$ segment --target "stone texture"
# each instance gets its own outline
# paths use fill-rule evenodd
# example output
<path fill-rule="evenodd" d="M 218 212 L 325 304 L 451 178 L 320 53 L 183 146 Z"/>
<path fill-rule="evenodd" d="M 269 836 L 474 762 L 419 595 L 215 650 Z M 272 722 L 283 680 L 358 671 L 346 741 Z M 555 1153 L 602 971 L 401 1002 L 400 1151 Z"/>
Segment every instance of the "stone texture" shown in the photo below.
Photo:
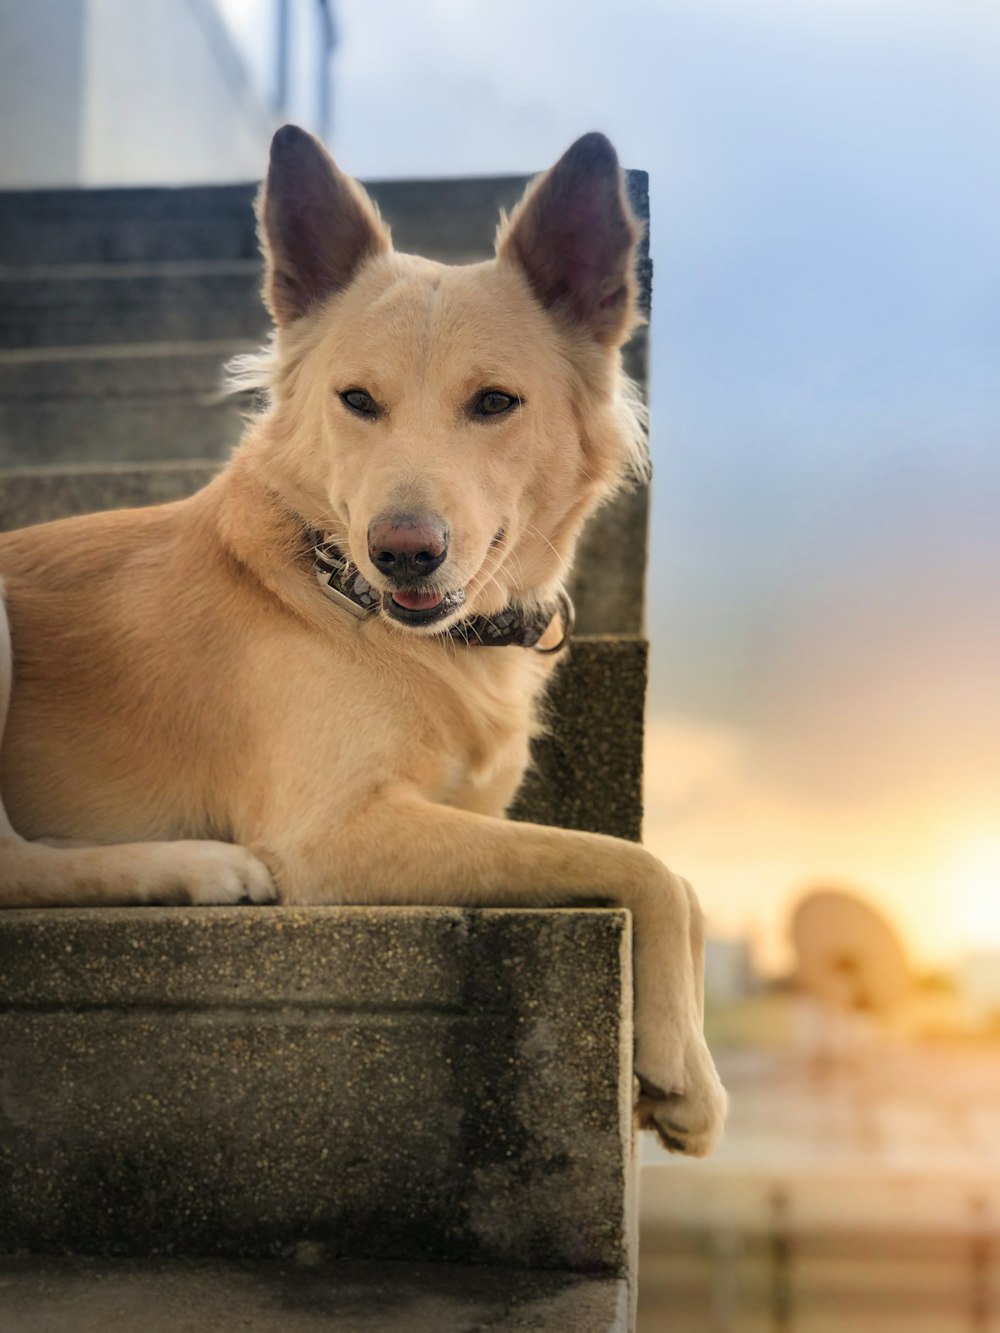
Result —
<path fill-rule="evenodd" d="M 173 188 L 63 189 L 0 192 L 0 264 L 7 266 L 33 266 L 49 264 L 83 264 L 160 261 L 253 259 L 257 253 L 253 214 L 254 185 Z"/>
<path fill-rule="evenodd" d="M 0 402 L 0 469 L 5 465 L 60 463 L 69 455 L 85 464 L 93 460 L 142 460 L 148 458 L 152 444 L 160 455 L 202 460 L 227 456 L 240 440 L 243 427 L 240 404 L 234 400 L 211 402 L 205 396 L 120 396 L 112 409 L 107 402 L 87 398 Z"/>
<path fill-rule="evenodd" d="M 242 397 L 224 397 L 221 391 L 224 360 L 253 344 L 235 342 L 227 344 L 162 344 L 155 347 L 45 350 L 44 354 L 26 352 L 0 353 L 0 466 L 133 461 L 161 458 L 206 460 L 225 457 L 239 441 L 248 404 Z"/>
<path fill-rule="evenodd" d="M 533 763 L 509 813 L 515 818 L 599 832 L 636 840 L 641 839 L 644 715 L 648 647 L 643 639 L 606 637 L 575 639 L 568 660 L 556 676 L 545 702 L 549 732 L 534 743 Z"/>
<path fill-rule="evenodd" d="M 186 497 L 207 483 L 220 470 L 217 462 L 186 462 L 160 461 L 138 465 L 120 464 L 66 465 L 44 468 L 14 468 L 0 471 L 0 530 L 5 531 L 83 513 L 168 502 Z"/>
<path fill-rule="evenodd" d="M 576 553 L 570 584 L 577 611 L 577 629 L 580 634 L 642 635 L 645 629 L 645 602 L 648 511 L 648 489 L 643 486 L 622 493 L 593 516 L 584 531 Z"/>
<path fill-rule="evenodd" d="M 80 345 L 252 338 L 263 342 L 270 326 L 259 295 L 260 272 L 257 261 L 233 261 L 208 265 L 201 263 L 98 266 L 91 269 L 52 268 L 7 270 L 0 276 L 0 348 L 62 347 Z"/>
<path fill-rule="evenodd" d="M 631 1177 L 630 918 L 621 911 L 514 911 L 377 908 L 211 908 L 22 911 L 0 914 L 0 1249 L 96 1254 L 279 1255 L 302 1245 L 318 1258 L 445 1259 L 627 1275 L 631 1258 L 626 1213 Z"/>
<path fill-rule="evenodd" d="M 239 1330 L 243 1333 L 476 1333 L 488 1329 L 498 1333 L 625 1333 L 628 1317 L 628 1283 L 618 1278 L 443 1264 L 425 1265 L 353 1262 L 310 1267 L 293 1261 L 97 1260 L 0 1257 L 0 1312 L 4 1333 L 204 1333 L 210 1330 Z"/>

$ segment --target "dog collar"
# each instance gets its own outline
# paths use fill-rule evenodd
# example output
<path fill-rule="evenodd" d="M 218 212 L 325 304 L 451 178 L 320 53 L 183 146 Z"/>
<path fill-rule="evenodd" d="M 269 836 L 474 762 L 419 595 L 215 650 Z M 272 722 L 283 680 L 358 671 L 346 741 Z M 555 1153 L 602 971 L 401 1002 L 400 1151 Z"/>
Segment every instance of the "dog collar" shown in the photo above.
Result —
<path fill-rule="evenodd" d="M 545 654 L 560 652 L 572 637 L 575 615 L 572 600 L 561 589 L 555 603 L 529 614 L 510 605 L 491 617 L 478 615 L 459 622 L 442 636 L 473 647 L 520 646 Z M 364 618 L 378 610 L 382 600 L 381 595 L 339 550 L 333 542 L 325 541 L 321 532 L 312 532 L 310 536 L 315 577 L 320 588 L 329 599 L 358 618 Z M 538 644 L 557 614 L 561 617 L 562 634 L 558 643 L 549 648 L 538 648 Z"/>

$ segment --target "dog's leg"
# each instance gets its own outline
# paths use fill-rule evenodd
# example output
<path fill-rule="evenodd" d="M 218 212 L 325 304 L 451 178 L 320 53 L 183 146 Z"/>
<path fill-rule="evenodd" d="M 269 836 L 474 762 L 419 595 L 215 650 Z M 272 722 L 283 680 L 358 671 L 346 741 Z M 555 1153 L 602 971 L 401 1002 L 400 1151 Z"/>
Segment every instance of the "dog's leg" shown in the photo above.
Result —
<path fill-rule="evenodd" d="M 268 870 L 244 848 L 214 841 L 188 841 L 57 848 L 23 840 L 15 831 L 0 800 L 0 907 L 31 907 L 168 903 L 220 904 L 237 902 L 245 898 L 258 902 L 274 900 L 275 892 Z M 12 683 L 12 658 L 9 628 L 0 579 L 0 740 L 7 715 Z"/>
<path fill-rule="evenodd" d="M 540 907 L 614 902 L 632 911 L 634 927 L 635 1017 L 635 1067 L 642 1091 L 637 1106 L 640 1122 L 656 1129 L 667 1148 L 700 1156 L 710 1151 L 721 1133 L 727 1101 L 703 1037 L 701 992 L 703 940 L 700 909 L 689 886 L 640 846 L 606 836 L 513 822 L 429 803 L 414 795 L 389 792 L 362 809 L 357 819 L 333 839 L 314 830 L 296 847 L 261 846 L 259 855 L 270 861 L 288 901 Z"/>

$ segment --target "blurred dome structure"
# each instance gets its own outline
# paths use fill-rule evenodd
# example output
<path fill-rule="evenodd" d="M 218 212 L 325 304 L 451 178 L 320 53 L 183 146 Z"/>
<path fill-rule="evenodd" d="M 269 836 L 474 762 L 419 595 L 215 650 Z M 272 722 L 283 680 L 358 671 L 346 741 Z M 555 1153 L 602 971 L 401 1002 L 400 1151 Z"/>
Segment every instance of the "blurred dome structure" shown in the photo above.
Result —
<path fill-rule="evenodd" d="M 841 1011 L 883 1014 L 895 1008 L 911 991 L 914 980 L 902 943 L 891 925 L 876 909 L 856 895 L 841 890 L 825 889 L 811 892 L 799 902 L 792 917 L 791 934 L 796 953 L 795 981 L 807 993 Z"/>

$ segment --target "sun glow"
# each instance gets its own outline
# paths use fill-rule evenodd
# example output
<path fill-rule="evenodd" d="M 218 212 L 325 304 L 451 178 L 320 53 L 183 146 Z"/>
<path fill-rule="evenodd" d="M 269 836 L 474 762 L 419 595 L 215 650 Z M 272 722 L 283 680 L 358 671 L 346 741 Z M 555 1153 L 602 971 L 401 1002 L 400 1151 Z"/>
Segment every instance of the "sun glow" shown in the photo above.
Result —
<path fill-rule="evenodd" d="M 960 846 L 954 861 L 948 871 L 947 882 L 953 885 L 957 930 L 972 949 L 1000 947 L 1000 832 L 974 837 Z"/>
<path fill-rule="evenodd" d="M 893 924 L 917 970 L 952 968 L 968 953 L 1000 951 L 1000 820 L 992 821 L 993 789 L 950 790 L 946 798 L 917 791 L 833 806 L 763 780 L 748 738 L 734 728 L 713 728 L 652 714 L 646 731 L 645 838 L 651 850 L 694 883 L 715 934 L 752 937 L 756 959 L 766 972 L 781 973 L 792 964 L 787 922 L 798 898 L 813 888 L 842 888 L 866 899 Z"/>

